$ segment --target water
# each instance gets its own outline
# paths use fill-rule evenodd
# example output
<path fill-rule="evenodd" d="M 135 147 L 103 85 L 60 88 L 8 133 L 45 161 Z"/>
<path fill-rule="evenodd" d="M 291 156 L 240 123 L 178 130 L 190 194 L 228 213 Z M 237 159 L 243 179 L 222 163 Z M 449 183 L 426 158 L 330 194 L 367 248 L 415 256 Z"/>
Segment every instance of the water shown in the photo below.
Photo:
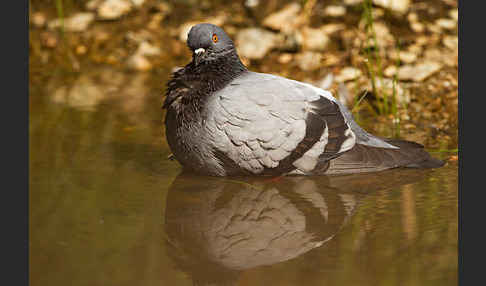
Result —
<path fill-rule="evenodd" d="M 102 67 L 94 67 L 80 74 L 54 75 L 44 81 L 31 83 L 30 92 L 30 285 L 300 285 L 308 285 L 457 285 L 458 188 L 457 183 L 457 164 L 451 161 L 443 168 L 432 170 L 393 170 L 369 175 L 334 177 L 292 177 L 275 180 L 259 179 L 199 177 L 181 173 L 179 163 L 166 159 L 170 154 L 164 135 L 161 101 L 168 69 L 157 74 L 125 73 Z"/>

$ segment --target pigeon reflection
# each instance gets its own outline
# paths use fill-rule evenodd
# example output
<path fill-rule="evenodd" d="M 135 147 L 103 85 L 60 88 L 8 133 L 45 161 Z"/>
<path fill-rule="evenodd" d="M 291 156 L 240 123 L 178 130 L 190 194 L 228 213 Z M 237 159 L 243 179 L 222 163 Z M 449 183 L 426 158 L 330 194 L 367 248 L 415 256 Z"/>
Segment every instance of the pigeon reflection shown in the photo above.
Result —
<path fill-rule="evenodd" d="M 362 198 L 369 192 L 406 184 L 417 180 L 426 173 L 422 170 L 391 170 L 376 174 L 367 174 L 332 177 L 282 177 L 277 180 L 265 179 L 234 179 L 210 177 L 202 177 L 182 174 L 177 177 L 170 187 L 167 199 L 166 216 L 167 247 L 169 255 L 182 270 L 190 275 L 195 285 L 232 285 L 237 282 L 240 271 L 266 265 L 271 265 L 292 259 L 321 246 L 334 237 L 356 211 Z"/>

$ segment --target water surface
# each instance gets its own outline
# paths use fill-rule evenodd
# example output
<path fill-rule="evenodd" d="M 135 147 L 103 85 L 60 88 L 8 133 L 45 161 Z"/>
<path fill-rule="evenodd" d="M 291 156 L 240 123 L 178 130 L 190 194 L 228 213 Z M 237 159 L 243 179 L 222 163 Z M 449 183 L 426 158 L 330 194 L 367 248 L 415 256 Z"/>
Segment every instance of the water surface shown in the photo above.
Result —
<path fill-rule="evenodd" d="M 52 75 L 47 82 L 32 83 L 30 98 L 30 285 L 302 285 L 400 285 L 457 285 L 458 188 L 457 183 L 457 164 L 451 161 L 443 168 L 432 170 L 393 170 L 369 175 L 330 177 L 291 177 L 274 180 L 267 178 L 213 178 L 182 174 L 178 162 L 166 159 L 170 154 L 164 135 L 161 101 L 166 77 L 153 77 L 148 74 L 119 72 L 111 69 L 96 67 L 85 73 L 66 76 Z"/>

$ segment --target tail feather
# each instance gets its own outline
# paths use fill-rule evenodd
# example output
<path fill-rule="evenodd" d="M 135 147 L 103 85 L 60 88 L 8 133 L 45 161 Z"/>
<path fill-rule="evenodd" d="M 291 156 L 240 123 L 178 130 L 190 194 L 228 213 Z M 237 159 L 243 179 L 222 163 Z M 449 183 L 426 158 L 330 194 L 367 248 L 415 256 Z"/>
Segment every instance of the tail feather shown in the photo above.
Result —
<path fill-rule="evenodd" d="M 330 161 L 330 165 L 326 172 L 328 174 L 344 174 L 357 173 L 374 172 L 398 167 L 417 168 L 435 168 L 443 166 L 445 162 L 441 160 L 431 157 L 421 144 L 409 141 L 396 139 L 385 139 L 386 142 L 395 146 L 399 147 L 399 149 L 391 149 L 372 147 L 360 144 L 356 144 L 352 149 L 344 153 L 340 156 Z"/>

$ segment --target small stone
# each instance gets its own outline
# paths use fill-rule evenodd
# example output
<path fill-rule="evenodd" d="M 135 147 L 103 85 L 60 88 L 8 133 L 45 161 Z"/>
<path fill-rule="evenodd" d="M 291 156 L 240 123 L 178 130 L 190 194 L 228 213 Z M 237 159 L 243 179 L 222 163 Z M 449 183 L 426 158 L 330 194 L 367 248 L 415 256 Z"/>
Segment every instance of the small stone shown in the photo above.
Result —
<path fill-rule="evenodd" d="M 309 51 L 304 52 L 296 55 L 295 59 L 299 68 L 304 71 L 310 71 L 318 69 L 321 65 L 322 55 L 319 53 L 317 53 Z"/>
<path fill-rule="evenodd" d="M 148 59 L 142 55 L 135 53 L 128 61 L 128 66 L 133 69 L 140 71 L 147 71 L 152 69 L 152 65 Z"/>
<path fill-rule="evenodd" d="M 119 18 L 124 15 L 129 13 L 131 11 L 132 7 L 132 3 L 131 1 L 123 0 L 106 0 L 98 6 L 97 9 L 98 16 L 102 19 L 111 20 Z"/>
<path fill-rule="evenodd" d="M 148 25 L 147 26 L 148 29 L 152 30 L 156 30 L 160 29 L 160 25 L 161 21 L 165 18 L 166 14 L 164 13 L 157 13 L 153 15 Z"/>
<path fill-rule="evenodd" d="M 375 87 L 378 91 L 378 94 L 375 95 L 382 98 L 386 94 L 390 99 L 395 91 L 395 94 L 398 105 L 401 105 L 410 103 L 410 95 L 408 91 L 401 86 L 400 82 L 396 82 L 394 79 L 386 78 L 380 79 L 375 80 Z M 366 87 L 367 90 L 372 90 L 371 80 Z"/>
<path fill-rule="evenodd" d="M 344 4 L 350 6 L 359 4 L 363 2 L 363 0 L 344 0 Z"/>
<path fill-rule="evenodd" d="M 330 42 L 330 40 L 328 36 L 320 29 L 317 29 L 306 27 L 302 29 L 302 35 L 303 39 L 302 43 L 303 49 L 307 50 L 318 51 L 322 51 L 326 50 L 327 47 Z"/>
<path fill-rule="evenodd" d="M 144 41 L 139 46 L 136 52 L 138 54 L 145 56 L 155 56 L 160 54 L 160 48 L 152 45 L 148 42 Z"/>
<path fill-rule="evenodd" d="M 458 9 L 453 9 L 449 11 L 449 16 L 454 20 L 457 22 L 458 20 Z"/>
<path fill-rule="evenodd" d="M 132 2 L 134 6 L 138 7 L 142 6 L 145 2 L 147 0 L 131 0 L 131 2 Z"/>
<path fill-rule="evenodd" d="M 324 9 L 324 14 L 325 16 L 336 17 L 340 17 L 345 15 L 346 13 L 346 7 L 342 6 L 332 5 L 328 6 Z"/>
<path fill-rule="evenodd" d="M 76 54 L 81 55 L 85 54 L 87 51 L 87 50 L 86 46 L 82 45 L 80 45 L 76 47 Z"/>
<path fill-rule="evenodd" d="M 441 34 L 442 32 L 441 26 L 440 26 L 436 24 L 428 24 L 426 27 L 428 31 L 429 31 L 436 34 Z"/>
<path fill-rule="evenodd" d="M 337 32 L 345 29 L 347 27 L 343 24 L 331 23 L 332 24 L 327 24 L 320 27 L 319 29 L 324 33 L 327 35 L 331 35 Z"/>
<path fill-rule="evenodd" d="M 398 69 L 397 68 L 395 65 L 391 65 L 384 69 L 383 73 L 385 77 L 391 78 L 395 76 L 397 72 Z"/>
<path fill-rule="evenodd" d="M 399 68 L 398 73 L 398 80 L 411 80 L 417 82 L 421 82 L 435 73 L 439 71 L 442 67 L 442 65 L 436 62 L 426 61 L 416 65 L 406 65 Z"/>
<path fill-rule="evenodd" d="M 90 24 L 94 21 L 95 17 L 94 13 L 86 12 L 78 13 L 68 18 L 64 18 L 64 30 L 68 32 L 80 32 L 85 31 Z M 48 27 L 49 29 L 53 29 L 61 27 L 62 23 L 61 19 L 56 19 L 49 22 Z"/>
<path fill-rule="evenodd" d="M 291 32 L 285 32 L 277 34 L 277 41 L 276 39 L 277 45 L 279 50 L 285 52 L 297 52 L 300 48 L 301 47 L 304 40 L 302 31 L 297 30 L 295 30 Z"/>
<path fill-rule="evenodd" d="M 90 11 L 93 11 L 97 9 L 103 1 L 104 0 L 92 0 L 88 1 L 85 5 L 85 8 Z"/>
<path fill-rule="evenodd" d="M 326 66 L 332 66 L 337 65 L 342 62 L 342 58 L 331 53 L 327 53 L 327 54 L 323 56 L 323 65 Z"/>
<path fill-rule="evenodd" d="M 260 1 L 258 0 L 245 0 L 244 4 L 245 6 L 250 8 L 254 8 L 258 6 Z"/>
<path fill-rule="evenodd" d="M 153 38 L 152 33 L 149 32 L 149 31 L 142 29 L 141 30 L 135 31 L 128 31 L 125 36 L 126 39 L 132 42 L 139 44 L 150 40 Z"/>
<path fill-rule="evenodd" d="M 47 19 L 46 21 L 46 16 L 41 12 L 33 12 L 30 18 L 31 23 L 37 28 L 41 28 L 45 26 Z"/>
<path fill-rule="evenodd" d="M 384 12 L 385 13 L 383 9 L 377 8 L 373 8 L 372 11 L 372 15 L 375 20 L 379 18 L 384 16 Z"/>
<path fill-rule="evenodd" d="M 408 52 L 416 54 L 417 56 L 421 54 L 423 49 L 422 46 L 421 46 L 417 44 L 413 44 L 409 46 L 408 45 L 407 50 Z"/>
<path fill-rule="evenodd" d="M 429 39 L 428 36 L 419 36 L 415 38 L 415 44 L 420 46 L 424 46 L 428 44 L 429 43 Z"/>
<path fill-rule="evenodd" d="M 417 56 L 415 53 L 404 51 L 400 51 L 399 56 L 401 62 L 404 63 L 409 64 L 414 62 L 417 60 Z M 396 54 L 392 54 L 394 55 L 390 57 L 391 59 L 396 60 Z"/>
<path fill-rule="evenodd" d="M 170 5 L 166 2 L 162 2 L 160 3 L 154 4 L 153 9 L 155 9 L 157 11 L 166 15 L 170 13 L 172 10 L 172 6 Z"/>
<path fill-rule="evenodd" d="M 384 23 L 380 22 L 376 22 L 373 26 L 376 37 L 377 43 L 380 48 L 385 48 L 389 46 L 395 45 L 395 41 L 393 36 L 390 32 L 388 28 Z M 373 41 L 371 41 L 370 44 L 373 44 Z"/>
<path fill-rule="evenodd" d="M 441 18 L 436 20 L 436 25 L 444 29 L 451 30 L 456 28 L 457 26 L 457 22 L 451 19 L 443 18 Z"/>
<path fill-rule="evenodd" d="M 417 14 L 413 12 L 409 13 L 407 16 L 407 20 L 411 23 L 419 22 L 418 21 L 419 19 Z"/>
<path fill-rule="evenodd" d="M 406 13 L 409 9 L 410 4 L 410 0 L 372 0 L 373 4 L 377 5 L 390 10 L 401 14 Z"/>
<path fill-rule="evenodd" d="M 283 31 L 290 31 L 295 29 L 300 22 L 298 15 L 301 10 L 301 6 L 297 3 L 290 3 L 280 10 L 267 16 L 262 22 L 263 26 L 276 30 Z"/>
<path fill-rule="evenodd" d="M 410 27 L 414 32 L 419 33 L 420 33 L 424 32 L 425 28 L 424 24 L 423 24 L 419 22 L 412 22 L 410 23 Z"/>
<path fill-rule="evenodd" d="M 456 36 L 445 36 L 442 41 L 443 44 L 448 48 L 454 51 L 457 51 L 458 49 L 458 37 Z"/>
<path fill-rule="evenodd" d="M 362 74 L 361 70 L 351 67 L 344 67 L 340 72 L 335 78 L 336 81 L 339 82 L 344 82 L 352 80 L 357 78 L 361 76 Z"/>
<path fill-rule="evenodd" d="M 58 41 L 56 36 L 49 32 L 45 32 L 40 35 L 41 40 L 41 44 L 46 47 L 51 48 L 55 48 L 57 45 Z"/>
<path fill-rule="evenodd" d="M 264 57 L 268 52 L 277 46 L 277 42 L 278 38 L 277 34 L 258 28 L 248 28 L 240 30 L 236 36 L 235 41 L 239 54 L 249 59 L 260 59 Z"/>
<path fill-rule="evenodd" d="M 292 54 L 288 53 L 284 53 L 279 56 L 278 61 L 281 64 L 286 64 L 292 61 Z"/>

